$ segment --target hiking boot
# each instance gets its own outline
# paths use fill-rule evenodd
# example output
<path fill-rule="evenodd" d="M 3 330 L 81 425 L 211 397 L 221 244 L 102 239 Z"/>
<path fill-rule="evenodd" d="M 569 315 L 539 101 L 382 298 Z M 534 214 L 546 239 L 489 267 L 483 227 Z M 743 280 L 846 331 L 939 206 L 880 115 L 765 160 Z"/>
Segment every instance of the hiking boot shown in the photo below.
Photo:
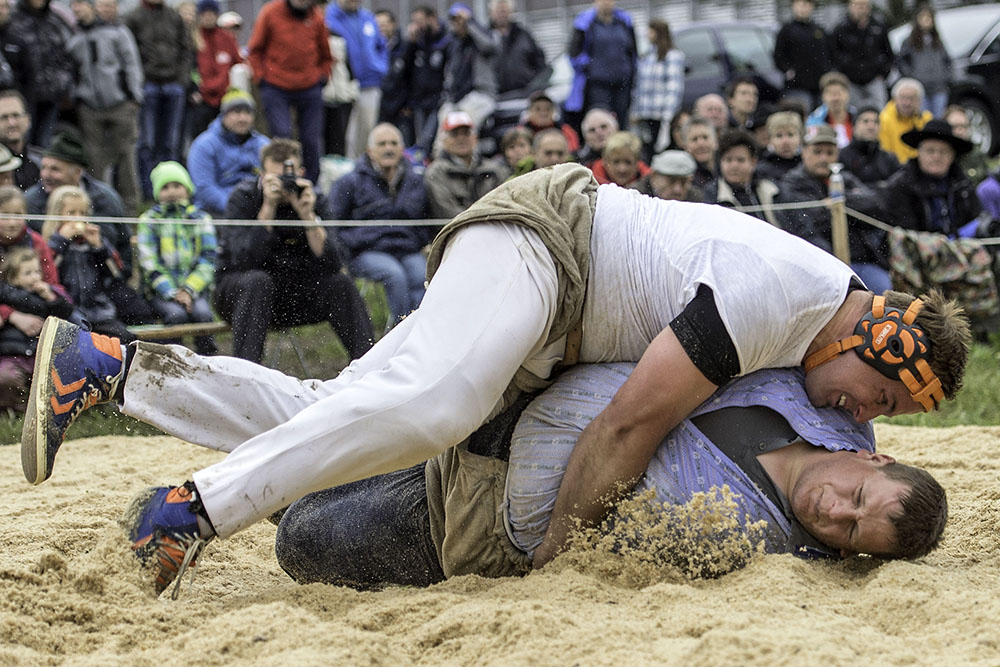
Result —
<path fill-rule="evenodd" d="M 127 532 L 136 555 L 145 566 L 156 572 L 155 586 L 158 595 L 176 580 L 171 597 L 176 600 L 183 574 L 190 566 L 193 578 L 197 558 L 212 537 L 202 538 L 197 519 L 201 506 L 194 483 L 188 482 L 178 487 L 151 487 L 134 496 L 120 523 Z"/>
<path fill-rule="evenodd" d="M 123 353 L 119 339 L 87 331 L 69 322 L 53 317 L 47 317 L 39 334 L 34 368 L 21 439 L 22 468 L 27 481 L 38 485 L 51 475 L 54 459 L 69 427 L 83 411 L 97 404 L 111 401 L 124 372 Z"/>

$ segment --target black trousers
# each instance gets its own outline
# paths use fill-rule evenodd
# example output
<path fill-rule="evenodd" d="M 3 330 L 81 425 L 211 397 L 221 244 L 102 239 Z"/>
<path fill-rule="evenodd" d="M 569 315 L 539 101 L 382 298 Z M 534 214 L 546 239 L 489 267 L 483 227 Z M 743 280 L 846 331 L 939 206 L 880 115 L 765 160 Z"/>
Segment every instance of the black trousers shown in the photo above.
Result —
<path fill-rule="evenodd" d="M 275 550 L 279 565 L 297 582 L 302 584 L 318 582 L 349 586 L 361 590 L 377 589 L 388 585 L 427 586 L 444 580 L 444 575 L 430 531 L 424 463 L 411 468 L 369 478 L 310 494 L 293 503 L 283 514 L 276 536 Z"/>
<path fill-rule="evenodd" d="M 159 319 L 149 303 L 134 289 L 122 280 L 111 282 L 105 290 L 115 306 L 119 320 L 127 325 L 143 325 L 156 323 Z"/>
<path fill-rule="evenodd" d="M 233 356 L 259 363 L 262 358 L 267 332 L 270 328 L 296 326 L 328 321 L 343 343 L 352 359 L 362 356 L 373 345 L 373 329 L 367 309 L 350 276 L 339 272 L 306 276 L 275 276 L 261 269 L 239 272 L 227 272 L 218 279 L 215 296 L 216 311 L 233 327 Z"/>

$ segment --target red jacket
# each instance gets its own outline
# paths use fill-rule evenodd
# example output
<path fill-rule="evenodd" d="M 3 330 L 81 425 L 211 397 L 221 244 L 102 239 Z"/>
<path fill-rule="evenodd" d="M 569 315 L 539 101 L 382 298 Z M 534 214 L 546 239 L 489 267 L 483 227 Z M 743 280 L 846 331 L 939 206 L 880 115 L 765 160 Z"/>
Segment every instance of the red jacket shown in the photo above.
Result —
<path fill-rule="evenodd" d="M 292 91 L 303 90 L 325 81 L 329 77 L 333 62 L 328 41 L 328 33 L 319 9 L 313 6 L 304 19 L 296 16 L 288 6 L 287 0 L 271 0 L 262 9 L 257 17 L 249 43 L 249 60 L 257 83 L 263 81 L 283 89 Z"/>
<path fill-rule="evenodd" d="M 592 173 L 599 184 L 607 184 L 613 182 L 607 173 L 602 159 L 598 159 L 591 167 Z M 638 180 L 652 172 L 650 167 L 644 162 L 640 160 L 637 165 L 637 172 L 636 176 L 631 183 L 627 184 L 622 187 L 627 187 L 635 184 Z"/>
<path fill-rule="evenodd" d="M 199 90 L 205 103 L 213 107 L 219 107 L 222 98 L 229 86 L 229 72 L 232 65 L 243 61 L 237 41 L 230 31 L 220 28 L 200 29 L 200 34 L 205 46 L 197 53 L 197 66 L 201 80 Z"/>
<path fill-rule="evenodd" d="M 21 236 L 10 243 L 2 245 L 2 252 L 6 253 L 8 249 L 15 247 L 31 247 L 39 257 L 44 281 L 55 288 L 61 295 L 65 295 L 59 279 L 58 269 L 55 264 L 53 253 L 41 235 L 26 227 Z M 0 305 L 0 317 L 5 323 L 14 309 L 7 305 Z"/>

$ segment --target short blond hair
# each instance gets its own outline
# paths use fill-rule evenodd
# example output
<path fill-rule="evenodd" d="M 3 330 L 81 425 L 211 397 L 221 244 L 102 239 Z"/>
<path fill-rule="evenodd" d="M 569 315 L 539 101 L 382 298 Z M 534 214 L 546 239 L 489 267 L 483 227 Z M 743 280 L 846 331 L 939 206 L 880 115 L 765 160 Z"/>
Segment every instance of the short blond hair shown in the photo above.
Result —
<path fill-rule="evenodd" d="M 800 115 L 791 111 L 782 111 L 771 114 L 767 119 L 766 124 L 766 128 L 769 137 L 773 137 L 774 134 L 780 130 L 792 130 L 798 133 L 801 139 L 803 132 L 803 123 Z"/>
<path fill-rule="evenodd" d="M 62 215 L 63 208 L 66 201 L 70 199 L 83 199 L 89 211 L 91 204 L 90 196 L 81 187 L 70 185 L 64 185 L 55 189 L 50 195 L 46 205 L 46 214 L 52 216 Z M 65 221 L 52 220 L 48 220 L 43 224 L 42 231 L 42 236 L 47 241 L 62 225 Z"/>
<path fill-rule="evenodd" d="M 623 151 L 629 151 L 638 159 L 641 152 L 641 142 L 639 138 L 631 132 L 625 131 L 618 131 L 611 135 L 608 139 L 602 154 L 602 159 L 608 160 L 610 155 Z"/>

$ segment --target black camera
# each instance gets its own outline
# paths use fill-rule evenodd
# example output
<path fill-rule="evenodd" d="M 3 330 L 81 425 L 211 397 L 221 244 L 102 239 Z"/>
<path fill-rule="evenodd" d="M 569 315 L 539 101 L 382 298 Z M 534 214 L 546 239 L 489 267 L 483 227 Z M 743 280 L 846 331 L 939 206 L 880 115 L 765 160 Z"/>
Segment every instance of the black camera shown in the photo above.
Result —
<path fill-rule="evenodd" d="M 297 196 L 301 194 L 304 188 L 297 183 L 297 175 L 294 160 L 285 160 L 283 164 L 283 170 L 280 178 L 283 191 L 290 194 Z"/>

